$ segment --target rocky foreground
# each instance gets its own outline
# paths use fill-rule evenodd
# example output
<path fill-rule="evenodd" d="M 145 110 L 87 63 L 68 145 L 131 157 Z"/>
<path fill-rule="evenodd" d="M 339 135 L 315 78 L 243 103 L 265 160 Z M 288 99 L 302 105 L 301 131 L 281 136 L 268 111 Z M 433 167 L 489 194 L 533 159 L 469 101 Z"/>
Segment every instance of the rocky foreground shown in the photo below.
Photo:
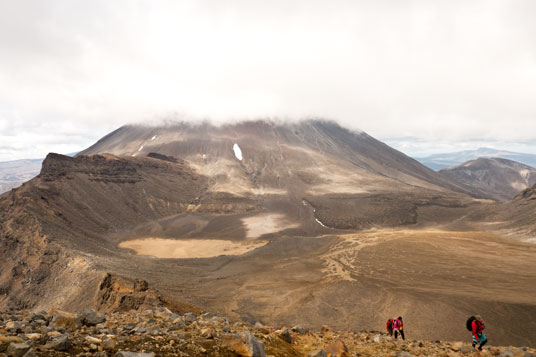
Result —
<path fill-rule="evenodd" d="M 85 356 L 123 356 L 127 357 L 160 356 L 369 356 L 518 356 L 526 357 L 536 356 L 536 349 L 526 348 L 486 346 L 483 352 L 475 352 L 469 343 L 457 342 L 398 340 L 379 332 L 337 332 L 324 325 L 320 331 L 309 331 L 300 326 L 264 326 L 259 323 L 252 326 L 242 322 L 236 322 L 208 313 L 201 314 L 189 313 L 178 315 L 165 308 L 158 308 L 154 310 L 121 312 L 104 315 L 88 309 L 76 314 L 60 311 L 32 313 L 23 311 L 0 313 L 0 356 L 64 356 L 68 355 Z"/>

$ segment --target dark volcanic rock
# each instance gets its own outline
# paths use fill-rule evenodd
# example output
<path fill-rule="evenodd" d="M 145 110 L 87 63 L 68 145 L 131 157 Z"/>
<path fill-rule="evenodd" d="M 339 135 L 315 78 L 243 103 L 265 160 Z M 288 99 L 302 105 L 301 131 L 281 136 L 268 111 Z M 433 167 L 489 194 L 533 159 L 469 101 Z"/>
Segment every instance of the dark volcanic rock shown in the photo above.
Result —
<path fill-rule="evenodd" d="M 247 331 L 240 334 L 240 337 L 242 340 L 246 345 L 247 346 L 251 356 L 254 357 L 264 357 L 266 356 L 264 344 L 257 339 L 255 337 L 251 332 Z"/>
<path fill-rule="evenodd" d="M 81 324 L 88 326 L 94 326 L 98 324 L 102 323 L 106 321 L 106 317 L 102 314 L 97 313 L 93 310 L 91 309 L 87 309 L 79 313 L 77 317 Z"/>

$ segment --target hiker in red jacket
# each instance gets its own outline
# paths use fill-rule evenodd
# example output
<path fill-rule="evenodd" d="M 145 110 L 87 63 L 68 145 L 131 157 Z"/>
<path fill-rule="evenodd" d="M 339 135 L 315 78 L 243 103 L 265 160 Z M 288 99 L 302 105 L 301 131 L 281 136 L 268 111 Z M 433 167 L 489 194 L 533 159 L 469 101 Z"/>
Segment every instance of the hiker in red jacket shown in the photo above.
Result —
<path fill-rule="evenodd" d="M 386 326 L 388 334 L 391 336 L 393 336 L 394 323 L 393 319 L 389 319 L 387 322 Z"/>
<path fill-rule="evenodd" d="M 482 318 L 480 315 L 475 315 L 471 325 L 472 327 L 473 342 L 472 344 L 473 348 L 476 348 L 476 345 L 479 344 L 478 350 L 482 351 L 482 347 L 487 343 L 487 339 L 483 332 L 485 328 Z"/>
<path fill-rule="evenodd" d="M 398 336 L 398 332 L 400 334 L 403 340 L 405 340 L 404 332 L 403 327 L 404 329 L 403 321 L 401 316 L 398 317 L 398 318 L 394 320 L 394 336 L 396 340 Z"/>

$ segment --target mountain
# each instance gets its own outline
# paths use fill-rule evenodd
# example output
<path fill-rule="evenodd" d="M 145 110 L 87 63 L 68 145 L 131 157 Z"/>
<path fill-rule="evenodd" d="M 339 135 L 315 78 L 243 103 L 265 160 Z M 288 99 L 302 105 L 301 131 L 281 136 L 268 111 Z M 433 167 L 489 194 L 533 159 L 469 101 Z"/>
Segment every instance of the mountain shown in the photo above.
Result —
<path fill-rule="evenodd" d="M 532 167 L 511 160 L 496 158 L 480 158 L 457 166 L 440 170 L 439 172 L 466 188 L 473 191 L 475 195 L 484 198 L 492 199 L 500 201 L 507 201 L 511 199 L 523 190 L 532 186 L 536 183 L 536 169 Z"/>
<path fill-rule="evenodd" d="M 126 126 L 113 132 L 78 155 L 89 155 L 103 153 L 132 157 L 141 156 L 154 152 L 183 159 L 199 173 L 210 178 L 209 192 L 253 199 L 263 198 L 264 203 L 274 201 L 276 206 L 286 206 L 287 214 L 306 216 L 312 206 L 315 211 L 315 218 L 323 225 L 334 228 L 359 228 L 370 227 L 376 224 L 387 225 L 416 224 L 416 207 L 425 207 L 429 200 L 446 201 L 440 204 L 459 206 L 471 193 L 442 175 L 438 174 L 363 132 L 352 132 L 333 122 L 321 121 L 308 121 L 284 125 L 263 121 L 253 121 L 236 124 L 217 126 L 206 123 L 199 125 L 184 123 L 163 127 Z M 241 159 L 237 157 L 234 148 L 240 150 Z M 385 200 L 392 201 L 392 205 L 384 205 Z M 377 208 L 381 214 L 373 212 Z"/>
<path fill-rule="evenodd" d="M 42 159 L 26 159 L 20 160 L 0 162 L 0 194 L 20 185 L 24 182 L 38 175 L 41 165 Z"/>
<path fill-rule="evenodd" d="M 431 155 L 427 157 L 415 158 L 418 161 L 424 165 L 434 170 L 439 170 L 459 165 L 469 161 L 481 158 L 502 158 L 518 162 L 532 167 L 536 167 L 536 155 L 512 152 L 503 150 L 499 150 L 488 148 L 480 148 L 476 150 L 469 150 L 450 153 L 438 154 Z"/>
<path fill-rule="evenodd" d="M 477 311 L 484 317 L 494 343 L 535 346 L 536 321 L 523 319 L 536 313 L 536 246 L 506 234 L 518 228 L 514 224 L 503 232 L 491 228 L 490 219 L 504 221 L 497 204 L 472 197 L 469 190 L 362 132 L 350 131 L 332 122 L 314 120 L 291 124 L 266 121 L 253 121 L 222 125 L 181 123 L 164 126 L 124 126 L 74 157 L 49 153 L 38 176 L 0 198 L 0 308 L 81 310 L 88 307 L 104 311 L 127 311 L 161 304 L 174 311 L 202 310 L 245 321 L 276 325 L 299 321 L 307 328 L 319 328 L 325 323 L 336 329 L 383 330 L 386 317 L 404 316 L 411 338 L 454 340 L 468 338 L 464 325 L 466 318 Z"/>

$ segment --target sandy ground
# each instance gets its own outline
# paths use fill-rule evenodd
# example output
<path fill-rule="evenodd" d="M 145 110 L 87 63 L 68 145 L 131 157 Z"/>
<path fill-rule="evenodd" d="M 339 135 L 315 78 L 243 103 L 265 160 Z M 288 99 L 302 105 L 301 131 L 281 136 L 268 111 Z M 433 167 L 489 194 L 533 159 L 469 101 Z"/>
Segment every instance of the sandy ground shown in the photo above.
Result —
<path fill-rule="evenodd" d="M 138 255 L 151 256 L 158 258 L 206 258 L 215 257 L 223 255 L 240 255 L 264 245 L 268 242 L 259 241 L 255 242 L 239 242 L 224 240 L 210 240 L 196 239 L 180 240 L 156 238 L 147 238 L 125 241 L 119 244 L 119 248 L 133 249 Z"/>
<path fill-rule="evenodd" d="M 273 233 L 281 231 L 287 229 L 299 227 L 299 224 L 291 222 L 285 215 L 281 214 L 267 214 L 247 218 L 243 218 L 242 221 L 246 228 L 247 234 L 247 239 L 252 239 L 257 238 L 265 234 Z"/>

